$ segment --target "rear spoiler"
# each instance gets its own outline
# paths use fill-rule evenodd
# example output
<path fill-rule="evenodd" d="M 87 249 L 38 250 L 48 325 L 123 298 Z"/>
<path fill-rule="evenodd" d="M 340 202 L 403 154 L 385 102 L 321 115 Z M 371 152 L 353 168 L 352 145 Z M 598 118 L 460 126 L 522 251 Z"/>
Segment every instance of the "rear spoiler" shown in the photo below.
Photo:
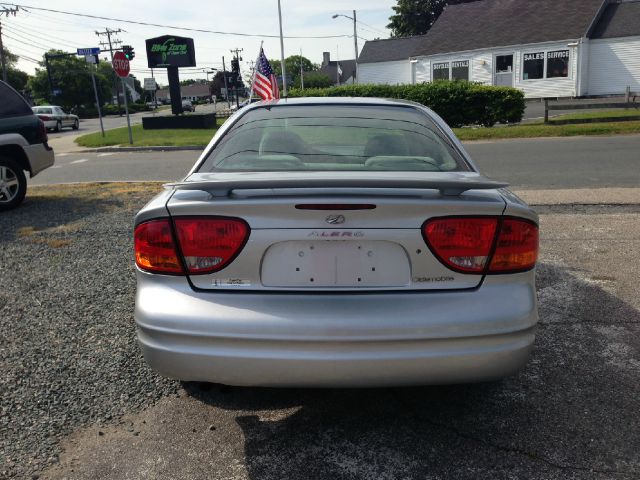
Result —
<path fill-rule="evenodd" d="M 295 189 L 330 189 L 334 188 L 347 189 L 402 189 L 425 190 L 438 190 L 442 196 L 458 196 L 469 190 L 482 190 L 497 189 L 507 187 L 508 183 L 494 181 L 477 174 L 471 176 L 459 175 L 440 178 L 411 178 L 407 177 L 397 178 L 386 178 L 382 176 L 371 177 L 363 176 L 359 178 L 355 177 L 295 178 L 243 178 L 239 175 L 232 179 L 215 178 L 166 184 L 165 187 L 180 190 L 195 190 L 206 191 L 216 197 L 225 197 L 230 196 L 233 190 Z"/>

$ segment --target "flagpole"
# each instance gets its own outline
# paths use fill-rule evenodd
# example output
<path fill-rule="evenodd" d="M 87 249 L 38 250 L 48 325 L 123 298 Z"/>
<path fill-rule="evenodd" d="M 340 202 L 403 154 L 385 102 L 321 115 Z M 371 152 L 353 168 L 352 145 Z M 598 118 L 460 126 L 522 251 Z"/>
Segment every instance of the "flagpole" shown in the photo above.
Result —
<path fill-rule="evenodd" d="M 340 86 L 340 73 L 339 58 L 339 47 L 340 46 L 336 45 L 336 67 L 337 81 L 337 85 Z"/>
<path fill-rule="evenodd" d="M 302 54 L 302 50 L 300 47 L 300 71 L 301 85 L 301 89 L 304 90 L 304 74 L 303 67 Z"/>
<path fill-rule="evenodd" d="M 261 41 L 260 47 L 256 61 L 253 68 L 251 85 L 249 99 L 249 103 L 250 105 L 253 94 L 256 72 L 258 67 L 258 63 L 260 58 L 260 53 L 262 50 L 264 41 Z"/>
<path fill-rule="evenodd" d="M 280 34 L 281 56 L 281 70 L 283 86 L 283 97 L 287 98 L 287 91 L 286 74 L 284 52 L 284 47 L 283 34 L 282 23 L 281 4 L 280 0 L 278 0 L 278 6 L 279 22 Z"/>

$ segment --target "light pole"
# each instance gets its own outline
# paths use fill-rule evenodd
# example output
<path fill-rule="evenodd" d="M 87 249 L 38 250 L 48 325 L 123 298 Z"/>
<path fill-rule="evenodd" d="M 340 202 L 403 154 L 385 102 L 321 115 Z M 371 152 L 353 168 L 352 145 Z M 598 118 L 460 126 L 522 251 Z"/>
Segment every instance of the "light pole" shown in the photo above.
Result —
<path fill-rule="evenodd" d="M 212 68 L 208 70 L 206 69 L 202 69 L 203 72 L 206 73 L 206 77 L 208 83 L 209 81 L 209 74 L 212 74 L 216 72 L 217 70 L 216 68 Z"/>
<path fill-rule="evenodd" d="M 353 26 L 354 34 L 353 32 L 354 44 L 355 53 L 356 71 L 356 77 L 354 80 L 354 84 L 357 80 L 358 60 L 358 55 L 357 32 L 357 21 L 356 10 L 353 10 L 353 18 L 347 15 L 341 14 L 334 14 L 331 18 L 335 19 L 341 16 L 353 20 Z"/>

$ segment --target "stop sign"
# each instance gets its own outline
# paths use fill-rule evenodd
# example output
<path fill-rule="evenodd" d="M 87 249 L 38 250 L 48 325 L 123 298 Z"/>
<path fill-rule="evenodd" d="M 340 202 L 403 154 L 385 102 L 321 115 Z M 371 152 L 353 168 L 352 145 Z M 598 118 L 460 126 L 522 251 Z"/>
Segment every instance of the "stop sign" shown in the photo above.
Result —
<path fill-rule="evenodd" d="M 112 62 L 113 68 L 117 75 L 124 78 L 128 76 L 130 71 L 130 63 L 123 52 L 118 51 L 114 55 Z"/>

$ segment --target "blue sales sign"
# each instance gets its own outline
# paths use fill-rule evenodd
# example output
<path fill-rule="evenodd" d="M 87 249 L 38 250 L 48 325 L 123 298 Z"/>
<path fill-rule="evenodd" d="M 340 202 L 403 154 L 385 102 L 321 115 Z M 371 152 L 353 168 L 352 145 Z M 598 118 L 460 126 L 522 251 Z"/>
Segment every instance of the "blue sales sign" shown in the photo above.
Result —
<path fill-rule="evenodd" d="M 102 50 L 98 47 L 94 47 L 96 48 L 78 48 L 77 51 L 77 55 L 81 56 L 92 55 L 99 55 L 101 51 Z"/>

